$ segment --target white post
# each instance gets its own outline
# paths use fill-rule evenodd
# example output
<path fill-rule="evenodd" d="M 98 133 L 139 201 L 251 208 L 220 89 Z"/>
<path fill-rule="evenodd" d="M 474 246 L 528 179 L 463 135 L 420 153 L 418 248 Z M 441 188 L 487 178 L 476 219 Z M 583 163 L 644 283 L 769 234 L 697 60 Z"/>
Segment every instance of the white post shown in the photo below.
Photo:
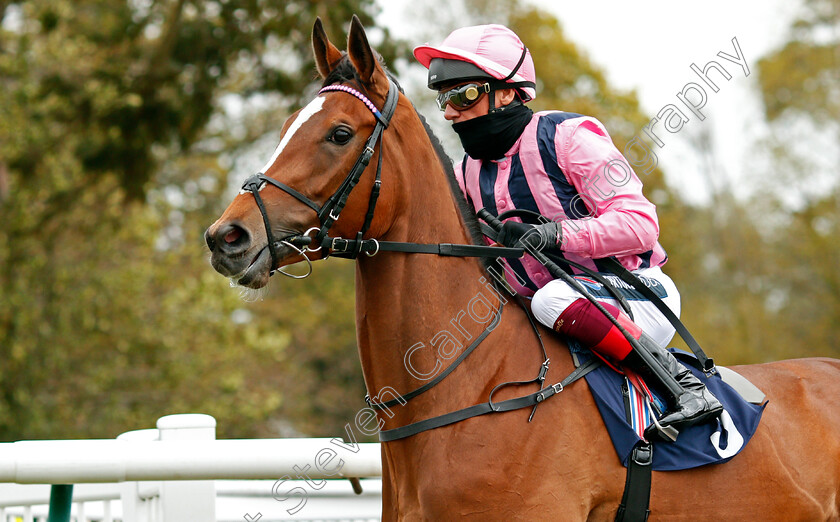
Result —
<path fill-rule="evenodd" d="M 105 500 L 103 507 L 103 518 L 102 522 L 113 522 L 112 511 L 111 513 L 112 500 Z"/>
<path fill-rule="evenodd" d="M 215 522 L 215 505 L 216 499 L 214 481 L 209 480 L 203 481 L 168 481 L 162 482 L 160 499 L 161 520 L 170 521 Z M 162 417 L 157 422 L 160 441 L 179 440 L 216 440 L 216 421 L 212 416 L 201 414 L 182 414 Z"/>
<path fill-rule="evenodd" d="M 151 520 L 149 509 L 149 503 L 142 500 L 140 494 L 140 487 L 141 483 L 130 481 L 121 483 L 121 493 L 122 517 L 124 522 L 147 522 Z M 118 436 L 116 440 L 139 441 L 156 441 L 159 437 L 159 433 L 157 429 L 143 429 L 126 432 Z"/>

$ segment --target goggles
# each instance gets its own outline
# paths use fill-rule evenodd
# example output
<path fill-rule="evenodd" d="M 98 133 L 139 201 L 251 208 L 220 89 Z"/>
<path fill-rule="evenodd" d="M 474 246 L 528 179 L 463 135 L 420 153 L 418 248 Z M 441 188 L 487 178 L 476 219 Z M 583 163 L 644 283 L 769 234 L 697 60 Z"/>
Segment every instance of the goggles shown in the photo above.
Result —
<path fill-rule="evenodd" d="M 490 92 L 490 84 L 466 83 L 468 84 L 459 85 L 445 91 L 439 92 L 436 98 L 437 103 L 441 111 L 445 111 L 447 104 L 451 104 L 457 111 L 465 110 L 469 108 L 479 101 L 483 94 Z"/>

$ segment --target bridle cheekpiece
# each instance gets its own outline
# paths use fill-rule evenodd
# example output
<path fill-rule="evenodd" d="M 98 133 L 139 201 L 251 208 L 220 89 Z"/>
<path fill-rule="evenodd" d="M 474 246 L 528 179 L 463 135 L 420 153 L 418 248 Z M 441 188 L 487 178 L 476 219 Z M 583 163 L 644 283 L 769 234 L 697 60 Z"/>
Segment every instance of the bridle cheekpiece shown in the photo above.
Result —
<path fill-rule="evenodd" d="M 397 105 L 399 90 L 395 83 L 389 79 L 389 89 L 385 103 L 381 112 L 362 92 L 345 85 L 328 85 L 319 90 L 319 95 L 329 92 L 343 92 L 351 95 L 362 101 L 375 117 L 377 122 L 356 162 L 338 189 L 323 205 L 319 205 L 295 189 L 260 172 L 248 178 L 242 185 L 242 190 L 249 192 L 253 195 L 263 219 L 271 258 L 271 274 L 277 271 L 285 275 L 297 278 L 306 277 L 311 271 L 303 276 L 296 276 L 276 268 L 280 259 L 277 250 L 278 246 L 287 246 L 297 251 L 309 263 L 306 251 L 315 252 L 326 246 L 329 251 L 333 250 L 334 239 L 327 236 L 329 229 L 338 219 L 351 192 L 358 182 L 373 156 L 377 144 L 381 142 L 383 132 L 388 126 Z M 270 184 L 282 190 L 315 211 L 321 227 L 313 227 L 303 234 L 287 236 L 278 241 L 274 237 L 266 209 L 259 192 L 265 184 Z M 382 154 L 381 145 L 374 184 L 371 192 L 366 218 L 356 238 L 356 244 L 361 245 L 361 239 L 370 226 L 379 194 L 381 183 Z M 342 252 L 339 257 L 356 257 L 359 252 Z M 318 230 L 314 237 L 308 236 L 313 230 Z M 310 248 L 317 244 L 318 248 Z"/>

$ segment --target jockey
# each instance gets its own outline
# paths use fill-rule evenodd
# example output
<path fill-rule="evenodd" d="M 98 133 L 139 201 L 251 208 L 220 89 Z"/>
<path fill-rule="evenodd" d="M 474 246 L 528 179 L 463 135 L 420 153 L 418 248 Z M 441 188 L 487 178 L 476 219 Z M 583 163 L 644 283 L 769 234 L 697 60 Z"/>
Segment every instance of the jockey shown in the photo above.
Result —
<path fill-rule="evenodd" d="M 599 259 L 612 256 L 656 292 L 678 316 L 681 296 L 673 282 L 661 269 L 668 257 L 658 241 L 659 229 L 655 206 L 642 194 L 642 183 L 612 142 L 602 123 L 591 117 L 561 111 L 532 112 L 525 104 L 536 97 L 536 71 L 528 49 L 514 32 L 502 25 L 483 25 L 456 29 L 439 46 L 423 45 L 414 48 L 415 58 L 428 69 L 428 87 L 438 92 L 436 101 L 460 139 L 467 156 L 454 169 L 460 188 L 476 210 L 484 207 L 494 215 L 514 209 L 535 210 L 552 220 L 541 225 L 527 225 L 514 218 L 506 221 L 497 239 L 505 246 L 546 245 L 568 259 L 599 272 Z M 642 350 L 630 343 L 608 318 L 566 282 L 552 277 L 544 266 L 531 257 L 507 260 L 506 276 L 512 288 L 531 298 L 532 312 L 542 324 L 575 339 L 592 350 L 642 374 L 665 398 L 668 407 L 659 424 L 677 429 L 712 420 L 722 411 L 722 406 L 706 387 L 665 348 L 676 330 L 651 302 L 638 295 L 629 302 L 635 321 L 625 314 L 610 296 L 593 292 L 597 299 L 638 342 Z M 601 286 L 581 275 L 576 278 L 594 289 Z M 652 426 L 647 438 L 662 438 Z"/>

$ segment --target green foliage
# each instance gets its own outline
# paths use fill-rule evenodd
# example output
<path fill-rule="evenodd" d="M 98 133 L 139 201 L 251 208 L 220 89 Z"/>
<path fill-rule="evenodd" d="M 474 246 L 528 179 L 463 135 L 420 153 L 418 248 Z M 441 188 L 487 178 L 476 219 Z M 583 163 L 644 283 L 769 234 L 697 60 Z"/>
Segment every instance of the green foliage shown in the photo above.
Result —
<path fill-rule="evenodd" d="M 0 297 L 0 441 L 21 438 L 111 437 L 124 430 L 146 426 L 163 414 L 192 411 L 213 414 L 219 421 L 219 436 L 271 436 L 282 432 L 289 419 L 301 429 L 338 431 L 354 415 L 363 392 L 352 326 L 352 270 L 330 270 L 314 285 L 282 285 L 283 295 L 247 304 L 208 266 L 202 234 L 230 197 L 227 189 L 229 160 L 269 127 L 276 131 L 289 112 L 310 96 L 316 78 L 308 32 L 319 15 L 337 42 L 353 12 L 371 26 L 371 0 L 339 0 L 328 4 L 297 0 L 187 1 L 33 0 L 0 4 L 3 23 L 0 32 L 0 222 Z M 245 122 L 224 110 L 231 97 L 241 100 L 248 115 L 256 104 L 268 116 Z M 297 305 L 296 292 L 331 299 L 329 307 L 319 301 L 306 308 Z M 326 397 L 312 390 L 326 380 Z M 303 421 L 317 407 L 322 415 Z"/>
<path fill-rule="evenodd" d="M 141 199 L 161 159 L 182 152 L 195 142 L 217 108 L 218 97 L 234 80 L 246 81 L 236 87 L 239 94 L 278 93 L 288 97 L 286 108 L 292 107 L 305 96 L 305 87 L 313 81 L 314 64 L 309 47 L 309 30 L 316 15 L 320 15 L 333 34 L 341 34 L 340 28 L 356 10 L 367 23 L 370 0 L 332 2 L 328 5 L 304 1 L 247 1 L 177 0 L 154 2 L 87 0 L 34 0 L 9 4 L 16 7 L 19 29 L 3 32 L 2 44 L 7 50 L 0 64 L 8 110 L 28 115 L 37 128 L 20 136 L 9 136 L 13 146 L 4 149 L 5 161 L 11 169 L 31 173 L 35 179 L 42 171 L 41 157 L 70 135 L 80 137 L 71 150 L 86 172 L 94 176 L 116 174 L 128 197 Z M 37 133 L 38 122 L 50 126 L 49 133 Z"/>
<path fill-rule="evenodd" d="M 792 39 L 781 48 L 760 60 L 758 65 L 759 79 L 766 115 L 772 122 L 786 111 L 805 113 L 819 123 L 836 122 L 840 119 L 840 44 L 836 36 L 840 21 L 840 4 L 835 0 L 806 0 L 804 10 L 792 28 Z"/>
<path fill-rule="evenodd" d="M 838 254 L 838 224 L 840 220 L 840 189 L 837 183 L 838 138 L 840 134 L 840 41 L 837 30 L 840 26 L 840 4 L 835 0 L 807 0 L 790 31 L 790 40 L 783 47 L 760 60 L 758 69 L 760 90 L 772 134 L 768 144 L 762 143 L 763 151 L 772 158 L 771 167 L 762 180 L 768 187 L 750 203 L 761 212 L 755 222 L 764 225 L 768 253 L 766 267 L 772 286 L 768 293 L 771 314 L 766 329 L 776 349 L 788 346 L 788 354 L 840 356 L 840 296 L 835 265 Z"/>

